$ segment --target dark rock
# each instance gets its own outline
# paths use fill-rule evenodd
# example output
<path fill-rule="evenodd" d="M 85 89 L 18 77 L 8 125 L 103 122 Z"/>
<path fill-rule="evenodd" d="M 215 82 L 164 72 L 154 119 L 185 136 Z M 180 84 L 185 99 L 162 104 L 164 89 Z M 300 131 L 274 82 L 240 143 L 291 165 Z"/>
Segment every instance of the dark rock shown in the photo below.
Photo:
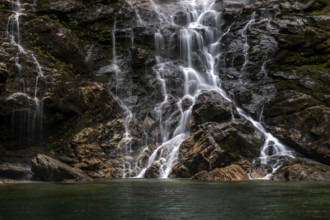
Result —
<path fill-rule="evenodd" d="M 185 12 L 180 11 L 176 13 L 174 17 L 174 21 L 176 24 L 184 26 L 185 25 L 189 22 L 188 21 L 190 14 L 186 12 Z"/>
<path fill-rule="evenodd" d="M 192 176 L 191 172 L 190 171 L 186 166 L 181 163 L 177 163 L 172 169 L 171 177 L 188 178 Z"/>
<path fill-rule="evenodd" d="M 0 178 L 11 179 L 22 180 L 27 180 L 31 178 L 33 174 L 30 167 L 27 165 L 14 163 L 0 162 Z"/>
<path fill-rule="evenodd" d="M 35 174 L 35 178 L 37 178 L 43 181 L 49 181 L 60 182 L 65 180 L 70 179 L 76 180 L 80 182 L 87 182 L 92 181 L 92 179 L 86 175 L 80 170 L 76 168 L 73 168 L 63 163 L 48 156 L 40 154 L 38 154 L 32 161 L 32 172 Z"/>
<path fill-rule="evenodd" d="M 160 176 L 160 172 L 159 170 L 161 165 L 157 162 L 154 162 L 146 171 L 144 177 L 147 178 L 156 178 Z"/>
<path fill-rule="evenodd" d="M 43 12 L 48 12 L 63 13 L 67 13 L 72 12 L 79 9 L 81 7 L 79 3 L 80 2 L 78 2 L 74 0 L 62 1 L 64 0 L 51 1 L 47 1 L 47 0 L 45 1 L 37 1 L 36 7 L 38 11 Z"/>
<path fill-rule="evenodd" d="M 193 114 L 194 120 L 196 124 L 200 124 L 206 122 L 222 122 L 226 121 L 231 120 L 232 116 L 235 112 L 233 104 L 229 102 L 229 101 L 225 99 L 219 94 L 215 92 L 206 92 L 199 95 L 193 108 Z"/>
<path fill-rule="evenodd" d="M 329 145 L 330 147 L 330 111 L 329 107 L 323 106 L 315 106 L 313 107 L 306 107 L 297 111 L 290 111 L 291 114 L 283 114 L 273 118 L 269 118 L 266 120 L 266 124 L 273 134 L 280 138 L 285 143 L 298 151 L 308 157 L 323 163 L 329 164 L 330 150 Z M 289 101 L 281 106 L 284 106 L 278 111 L 282 113 L 284 109 L 295 108 Z M 297 103 L 296 108 L 299 108 L 305 104 L 302 100 L 300 103 Z"/>
<path fill-rule="evenodd" d="M 6 155 L 6 152 L 5 147 L 4 149 L 1 145 L 0 147 L 0 161 L 2 161 Z"/>
<path fill-rule="evenodd" d="M 273 170 L 271 166 L 270 165 L 261 163 L 257 160 L 252 164 L 251 165 L 249 169 L 249 176 L 253 179 L 258 179 L 263 178 L 270 174 L 271 174 L 272 170 Z"/>
<path fill-rule="evenodd" d="M 132 49 L 132 55 L 133 63 L 133 67 L 145 67 L 154 65 L 156 63 L 154 57 L 149 53 L 145 50 L 141 48 L 136 48 Z"/>
<path fill-rule="evenodd" d="M 330 179 L 330 167 L 305 158 L 298 158 L 291 160 L 284 163 L 281 168 L 278 169 L 271 179 L 273 180 L 288 181 L 329 181 Z"/>
<path fill-rule="evenodd" d="M 0 63 L 0 83 L 4 83 L 7 79 L 9 75 L 7 68 L 5 63 Z"/>
<path fill-rule="evenodd" d="M 29 30 L 28 32 L 32 32 L 35 34 L 24 36 L 26 38 L 30 38 L 32 43 L 35 45 L 38 45 L 39 50 L 44 56 L 50 54 L 57 59 L 66 63 L 69 67 L 73 68 L 80 74 L 87 74 L 90 70 L 90 66 L 85 63 L 86 53 L 84 49 L 85 44 L 83 42 L 75 32 L 49 17 L 45 16 L 40 18 L 36 18 L 30 21 L 28 26 Z M 52 39 L 51 41 L 48 39 Z"/>
<path fill-rule="evenodd" d="M 273 99 L 269 100 L 269 102 L 265 104 L 264 111 L 264 117 L 268 118 L 269 117 L 279 116 L 284 115 L 289 115 L 296 112 L 299 112 L 309 107 L 315 106 L 315 105 L 319 104 L 317 100 L 315 100 L 312 96 L 292 90 L 288 91 L 278 92 L 276 97 Z"/>
<path fill-rule="evenodd" d="M 32 108 L 33 109 L 35 108 L 34 103 L 35 105 L 35 101 L 25 93 L 17 92 L 19 93 L 13 93 L 6 97 L 6 99 L 0 99 L 0 103 L 3 108 L 1 108 L 0 113 L 0 115 L 5 116 L 9 116 L 13 115 L 16 112 L 30 112 Z"/>

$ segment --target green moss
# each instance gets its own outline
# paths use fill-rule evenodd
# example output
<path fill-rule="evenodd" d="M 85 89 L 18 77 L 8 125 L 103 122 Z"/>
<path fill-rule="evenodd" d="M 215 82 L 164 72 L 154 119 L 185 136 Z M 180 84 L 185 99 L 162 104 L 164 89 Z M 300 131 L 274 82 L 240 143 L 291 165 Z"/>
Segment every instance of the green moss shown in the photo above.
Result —
<path fill-rule="evenodd" d="M 330 1 L 328 0 L 316 0 L 318 1 L 314 1 L 311 6 L 307 8 L 307 13 L 308 11 L 309 15 L 324 15 L 329 13 L 330 11 Z"/>
<path fill-rule="evenodd" d="M 309 14 L 314 16 L 319 15 L 323 15 L 328 14 L 330 10 L 330 6 L 328 6 L 324 8 L 321 10 L 317 11 L 313 11 Z"/>
<path fill-rule="evenodd" d="M 290 80 L 281 80 L 276 82 L 275 81 L 275 85 L 278 91 L 289 90 L 296 90 L 300 88 L 297 86 L 296 81 Z"/>
<path fill-rule="evenodd" d="M 137 68 L 133 69 L 133 77 L 134 79 L 138 79 L 145 75 L 150 74 L 154 73 L 153 72 L 153 71 L 152 67 L 144 67 L 140 68 Z"/>
<path fill-rule="evenodd" d="M 299 74 L 299 72 L 312 71 L 317 70 L 315 71 L 320 71 L 324 72 L 329 73 L 329 67 L 327 67 L 327 63 L 322 63 L 324 64 L 307 65 L 304 65 L 296 67 L 296 69 L 298 72 Z"/>
<path fill-rule="evenodd" d="M 225 150 L 228 154 L 234 158 L 236 158 L 240 157 L 241 153 L 238 149 L 237 145 L 239 144 L 239 141 L 235 138 L 231 136 L 230 136 L 226 138 L 220 143 L 220 147 Z"/>
<path fill-rule="evenodd" d="M 72 28 L 77 28 L 79 24 L 78 20 L 71 18 L 70 19 L 69 23 Z"/>

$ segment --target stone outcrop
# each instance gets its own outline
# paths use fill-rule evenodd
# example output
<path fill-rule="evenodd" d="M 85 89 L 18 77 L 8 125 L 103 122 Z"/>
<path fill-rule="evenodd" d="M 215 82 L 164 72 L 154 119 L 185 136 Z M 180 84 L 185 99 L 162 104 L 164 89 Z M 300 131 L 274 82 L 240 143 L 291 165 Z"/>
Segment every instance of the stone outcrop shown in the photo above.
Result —
<path fill-rule="evenodd" d="M 0 163 L 0 179 L 4 179 L 21 180 L 30 180 L 33 174 L 30 167 L 27 165 L 15 163 L 1 162 Z"/>
<path fill-rule="evenodd" d="M 245 170 L 241 167 L 238 165 L 234 164 L 227 167 L 221 168 L 217 168 L 209 172 L 205 171 L 199 172 L 191 178 L 195 179 L 207 181 L 236 181 L 245 180 L 249 179 L 249 178 Z"/>
<path fill-rule="evenodd" d="M 286 162 L 282 167 L 278 169 L 274 175 L 272 176 L 272 180 L 289 181 L 329 181 L 330 179 L 330 167 L 311 160 L 303 158 L 296 158 L 296 159 L 289 161 Z"/>
<path fill-rule="evenodd" d="M 233 104 L 223 98 L 219 94 L 213 93 L 204 93 L 199 96 L 193 108 L 193 124 L 195 132 L 181 144 L 179 154 L 179 161 L 173 168 L 172 176 L 179 177 L 190 177 L 202 171 L 210 171 L 220 167 L 225 167 L 241 159 L 251 159 L 259 156 L 259 148 L 262 144 L 264 139 L 261 133 L 254 129 L 251 123 L 240 117 L 233 105 Z M 236 117 L 238 119 L 232 120 Z"/>
<path fill-rule="evenodd" d="M 34 177 L 43 181 L 60 182 L 64 181 L 65 180 L 74 180 L 80 182 L 88 182 L 93 180 L 85 174 L 80 170 L 76 168 L 73 168 L 55 159 L 45 155 L 39 154 L 32 160 L 32 172 L 33 172 L 35 176 Z"/>

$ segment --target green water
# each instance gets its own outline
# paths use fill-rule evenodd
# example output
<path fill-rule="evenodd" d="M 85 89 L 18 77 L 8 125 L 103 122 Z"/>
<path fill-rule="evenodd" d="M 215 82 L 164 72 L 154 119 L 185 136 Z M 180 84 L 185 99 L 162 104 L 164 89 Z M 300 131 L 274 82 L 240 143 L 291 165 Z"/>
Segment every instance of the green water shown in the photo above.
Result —
<path fill-rule="evenodd" d="M 312 219 L 330 219 L 330 183 L 280 183 L 256 181 L 240 182 L 202 182 L 183 180 L 137 180 L 118 180 L 89 184 L 50 184 L 40 183 L 28 184 L 0 185 L 0 219 L 6 220 L 17 219 L 23 220 L 28 219 L 34 220 L 51 219 L 75 219 L 84 220 L 91 219 L 95 220 L 100 219 L 198 219 L 206 220 L 211 219 L 274 219 L 278 220 L 283 219 L 295 220 Z"/>

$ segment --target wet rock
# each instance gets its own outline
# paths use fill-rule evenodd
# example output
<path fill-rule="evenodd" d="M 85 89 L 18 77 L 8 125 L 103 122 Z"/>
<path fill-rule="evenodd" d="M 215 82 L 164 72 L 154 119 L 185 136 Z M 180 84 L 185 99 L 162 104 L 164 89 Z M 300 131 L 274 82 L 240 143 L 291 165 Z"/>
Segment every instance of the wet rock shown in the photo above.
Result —
<path fill-rule="evenodd" d="M 74 153 L 76 162 L 74 166 L 84 171 L 89 176 L 95 178 L 107 178 L 111 177 L 112 165 L 108 157 L 105 153 L 101 146 L 100 146 L 96 144 L 82 144 L 75 147 L 74 148 Z"/>
<path fill-rule="evenodd" d="M 329 181 L 330 179 L 330 167 L 305 158 L 298 158 L 291 160 L 284 163 L 281 168 L 278 169 L 271 179 L 273 180 L 288 181 Z"/>
<path fill-rule="evenodd" d="M 280 6 L 282 10 L 286 10 L 290 12 L 295 11 L 308 11 L 319 10 L 327 6 L 327 4 L 325 0 L 319 0 L 321 1 L 313 0 L 304 0 L 298 1 L 288 0 L 280 3 Z"/>
<path fill-rule="evenodd" d="M 190 15 L 191 14 L 184 12 L 180 11 L 176 13 L 174 17 L 174 22 L 178 25 L 179 25 L 183 26 L 187 24 L 189 20 L 188 19 Z"/>
<path fill-rule="evenodd" d="M 271 173 L 273 169 L 272 168 L 269 164 L 260 163 L 259 161 L 254 161 L 256 162 L 252 163 L 249 169 L 249 176 L 253 179 L 258 179 L 263 178 L 270 174 Z"/>
<path fill-rule="evenodd" d="M 67 13 L 72 12 L 79 9 L 81 7 L 79 3 L 80 2 L 78 2 L 74 0 L 64 1 L 63 0 L 51 1 L 45 0 L 47 1 L 37 1 L 36 7 L 38 11 L 43 12 Z"/>
<path fill-rule="evenodd" d="M 141 48 L 136 48 L 132 49 L 133 67 L 145 67 L 154 65 L 156 63 L 154 57 L 149 53 L 145 50 Z"/>
<path fill-rule="evenodd" d="M 159 164 L 161 163 L 155 162 L 146 170 L 144 177 L 147 178 L 156 178 L 160 176 L 160 172 L 159 170 L 161 165 Z"/>
<path fill-rule="evenodd" d="M 215 169 L 209 172 L 205 171 L 198 173 L 192 177 L 194 179 L 210 181 L 236 181 L 245 180 L 249 179 L 249 178 L 246 172 L 238 165 L 234 164 L 227 167 Z"/>
<path fill-rule="evenodd" d="M 67 65 L 72 68 L 80 74 L 87 74 L 90 70 L 90 66 L 85 63 L 86 53 L 84 49 L 85 44 L 76 34 L 75 32 L 53 19 L 47 16 L 39 17 L 31 20 L 28 27 L 29 29 L 28 33 L 35 33 L 28 35 L 21 36 L 27 39 L 31 39 L 30 44 L 34 44 L 30 46 L 38 45 L 39 49 L 43 56 L 50 54 L 57 59 L 63 62 Z M 26 27 L 22 27 L 23 29 Z"/>
<path fill-rule="evenodd" d="M 84 128 L 78 132 L 74 135 L 71 143 L 69 148 L 71 153 L 70 156 L 73 160 L 73 166 L 77 167 L 83 170 L 90 176 L 94 178 L 108 178 L 114 175 L 112 171 L 120 168 L 123 164 L 114 162 L 119 159 L 123 156 L 121 146 L 120 144 L 123 138 L 124 129 L 122 120 L 111 120 L 106 122 L 95 125 L 97 126 L 92 126 Z"/>
<path fill-rule="evenodd" d="M 28 112 L 32 110 L 30 109 L 34 109 L 34 106 L 35 102 L 31 97 L 24 93 L 18 92 L 17 93 L 13 93 L 8 96 L 4 99 L 0 99 L 0 103 L 3 107 L 0 111 L 0 115 L 6 116 L 10 116 L 16 112 Z"/>
<path fill-rule="evenodd" d="M 298 110 L 294 110 L 294 108 L 299 108 L 305 105 L 303 101 L 299 102 L 296 106 L 291 104 L 287 99 L 288 102 L 284 103 L 278 112 L 292 108 L 288 114 L 281 114 L 276 117 L 267 119 L 266 124 L 270 131 L 289 146 L 291 146 L 298 151 L 308 157 L 323 163 L 329 164 L 330 150 L 329 146 L 330 142 L 330 111 L 329 107 L 323 106 L 304 107 L 303 109 Z"/>
<path fill-rule="evenodd" d="M 306 27 L 303 29 L 297 28 L 293 28 L 289 26 L 289 24 L 284 25 L 289 27 L 284 27 L 281 29 L 279 34 L 275 35 L 276 39 L 279 43 L 279 47 L 284 48 L 293 48 L 291 49 L 297 48 L 301 49 L 302 48 L 310 48 L 322 42 L 326 39 L 327 39 L 328 35 L 326 32 L 312 27 Z"/>
<path fill-rule="evenodd" d="M 191 172 L 190 171 L 186 166 L 181 163 L 177 163 L 172 169 L 172 171 L 170 177 L 171 177 L 188 178 L 192 176 Z"/>
<path fill-rule="evenodd" d="M 0 63 L 0 83 L 4 83 L 7 79 L 9 75 L 7 68 L 5 63 Z"/>
<path fill-rule="evenodd" d="M 90 113 L 94 114 L 94 116 L 98 121 L 102 121 L 106 119 L 118 117 L 117 113 L 121 111 L 121 108 L 115 97 L 106 89 L 104 84 L 93 82 L 94 83 L 89 83 L 86 85 L 80 88 L 80 91 L 82 95 L 82 99 L 86 109 L 88 109 L 88 113 Z"/>
<path fill-rule="evenodd" d="M 134 36 L 136 36 L 134 39 L 137 44 L 145 45 L 146 46 L 150 46 L 150 48 L 154 48 L 155 47 L 154 42 L 154 34 L 156 31 L 156 29 L 149 27 L 135 27 L 134 26 L 133 31 Z"/>
<path fill-rule="evenodd" d="M 186 177 L 189 175 L 193 175 L 204 170 L 209 171 L 219 167 L 225 167 L 237 161 L 242 158 L 252 159 L 258 156 L 260 147 L 262 145 L 263 139 L 262 135 L 258 132 L 250 125 L 237 120 L 232 122 L 216 124 L 218 123 L 206 123 L 201 126 L 199 130 L 195 132 L 181 144 L 179 154 L 179 162 L 173 169 L 172 175 L 179 177 Z M 180 176 L 182 174 L 185 176 Z"/>
<path fill-rule="evenodd" d="M 225 99 L 219 94 L 213 91 L 211 92 L 206 92 L 199 95 L 193 108 L 193 113 L 194 120 L 196 124 L 200 124 L 206 122 L 222 122 L 226 121 L 231 120 L 232 116 L 235 112 L 233 105 L 229 101 Z"/>
<path fill-rule="evenodd" d="M 22 179 L 26 180 L 31 178 L 33 175 L 33 174 L 30 167 L 27 165 L 15 163 L 0 162 L 0 178 L 11 179 L 22 180 Z"/>
<path fill-rule="evenodd" d="M 276 97 L 274 97 L 274 99 L 269 100 L 269 102 L 265 104 L 264 111 L 264 117 L 268 118 L 269 117 L 279 116 L 284 115 L 289 115 L 296 112 L 299 112 L 309 107 L 310 107 L 314 106 L 318 104 L 318 101 L 316 100 L 311 96 L 306 94 L 291 90 L 292 91 L 288 91 L 278 92 Z"/>
<path fill-rule="evenodd" d="M 75 168 L 73 168 L 55 159 L 45 155 L 39 154 L 32 160 L 32 171 L 35 175 L 35 178 L 37 178 L 43 181 L 49 181 L 60 182 L 65 180 L 70 179 L 76 180 L 80 182 L 87 182 L 92 181 L 92 179 L 86 175 L 80 170 Z"/>

